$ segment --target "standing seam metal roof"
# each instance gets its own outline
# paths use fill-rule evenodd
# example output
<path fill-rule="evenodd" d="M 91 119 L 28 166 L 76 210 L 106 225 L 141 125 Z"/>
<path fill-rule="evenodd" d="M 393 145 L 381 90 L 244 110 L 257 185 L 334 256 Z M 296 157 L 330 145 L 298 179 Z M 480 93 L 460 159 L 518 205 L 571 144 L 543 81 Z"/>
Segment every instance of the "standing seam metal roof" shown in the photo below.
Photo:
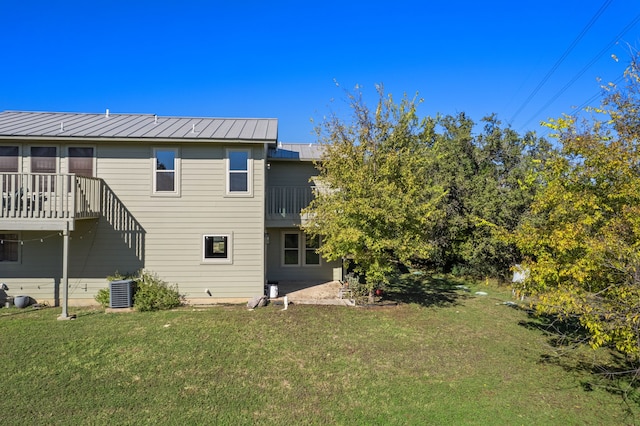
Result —
<path fill-rule="evenodd" d="M 227 140 L 273 142 L 277 141 L 277 118 L 219 118 L 161 117 L 149 114 L 99 114 L 77 113 L 0 111 L 0 137 L 42 137 L 140 139 L 166 139 Z"/>

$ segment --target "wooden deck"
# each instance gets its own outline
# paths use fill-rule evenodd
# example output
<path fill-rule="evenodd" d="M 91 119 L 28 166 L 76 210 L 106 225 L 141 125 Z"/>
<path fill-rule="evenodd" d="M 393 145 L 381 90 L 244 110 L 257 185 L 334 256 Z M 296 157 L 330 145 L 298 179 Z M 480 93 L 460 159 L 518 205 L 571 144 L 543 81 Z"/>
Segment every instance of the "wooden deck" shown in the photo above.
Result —
<path fill-rule="evenodd" d="M 100 215 L 103 184 L 101 179 L 65 174 L 1 173 L 0 178 L 0 187 L 2 191 L 2 202 L 0 209 L 1 229 L 6 230 L 73 230 L 75 221 L 82 219 L 96 218 Z"/>

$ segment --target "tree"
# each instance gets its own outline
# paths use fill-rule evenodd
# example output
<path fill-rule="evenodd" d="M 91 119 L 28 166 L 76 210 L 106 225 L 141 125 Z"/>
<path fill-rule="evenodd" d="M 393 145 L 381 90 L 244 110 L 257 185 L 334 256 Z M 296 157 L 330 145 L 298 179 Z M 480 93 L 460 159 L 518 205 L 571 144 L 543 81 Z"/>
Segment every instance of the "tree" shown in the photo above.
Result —
<path fill-rule="evenodd" d="M 462 113 L 455 116 L 441 117 L 438 122 L 442 132 L 438 134 L 432 147 L 432 154 L 436 159 L 433 171 L 434 180 L 446 190 L 446 195 L 441 202 L 442 216 L 436 230 L 437 255 L 434 259 L 439 267 L 447 271 L 480 277 L 493 277 L 506 278 L 510 267 L 520 259 L 519 250 L 504 236 L 516 229 L 523 214 L 529 207 L 536 187 L 526 184 L 527 175 L 542 164 L 551 149 L 549 143 L 530 132 L 522 137 L 509 127 L 504 128 L 495 115 L 482 118 L 480 131 L 474 135 L 475 123 Z"/>
<path fill-rule="evenodd" d="M 319 176 L 315 199 L 303 213 L 308 219 L 302 226 L 307 234 L 323 238 L 320 252 L 328 261 L 346 258 L 354 264 L 356 271 L 366 278 L 366 285 L 371 299 L 375 287 L 387 282 L 396 262 L 410 263 L 415 258 L 428 258 L 433 254 L 432 230 L 442 212 L 436 209 L 444 191 L 431 180 L 432 159 L 428 147 L 435 134 L 433 120 L 419 120 L 415 111 L 420 100 L 404 97 L 398 105 L 378 87 L 378 100 L 375 111 L 370 111 L 362 100 L 362 93 L 348 94 L 352 115 L 352 122 L 348 124 L 334 114 L 316 129 L 320 141 L 325 149 L 322 159 L 317 164 Z"/>
<path fill-rule="evenodd" d="M 528 258 L 524 266 L 530 273 L 521 290 L 535 297 L 537 310 L 564 318 L 576 318 L 589 333 L 592 347 L 612 345 L 622 352 L 637 358 L 640 354 L 640 148 L 638 137 L 640 130 L 640 83 L 638 62 L 634 59 L 625 74 L 627 85 L 621 88 L 608 84 L 602 108 L 590 110 L 591 116 L 579 121 L 575 116 L 564 116 L 547 124 L 556 134 L 561 150 L 549 160 L 542 172 L 535 177 L 540 186 L 530 212 L 515 235 L 518 246 Z"/>

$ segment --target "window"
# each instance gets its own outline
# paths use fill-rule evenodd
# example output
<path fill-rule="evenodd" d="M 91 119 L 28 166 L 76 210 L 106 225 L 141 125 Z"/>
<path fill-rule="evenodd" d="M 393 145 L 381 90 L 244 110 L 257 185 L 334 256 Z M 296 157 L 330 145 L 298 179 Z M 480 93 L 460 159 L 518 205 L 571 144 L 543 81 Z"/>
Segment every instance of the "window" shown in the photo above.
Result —
<path fill-rule="evenodd" d="M 57 159 L 57 151 L 56 147 L 47 146 L 49 147 L 31 147 L 31 173 L 42 174 L 54 174 L 58 171 L 56 165 Z M 33 191 L 37 192 L 42 191 L 48 191 L 54 187 L 55 187 L 55 176 L 41 176 L 38 178 L 34 176 L 33 183 Z"/>
<path fill-rule="evenodd" d="M 226 161 L 227 167 L 227 194 L 241 194 L 250 195 L 252 190 L 251 185 L 250 150 L 230 149 L 227 152 L 227 157 Z"/>
<path fill-rule="evenodd" d="M 321 258 L 318 252 L 321 242 L 320 237 L 311 237 L 301 232 L 285 232 L 283 235 L 283 266 L 298 266 L 302 263 L 303 266 L 319 266 L 321 263 Z"/>
<path fill-rule="evenodd" d="M 231 234 L 212 234 L 203 236 L 203 261 L 206 262 L 227 263 L 231 263 L 232 259 L 231 254 Z"/>
<path fill-rule="evenodd" d="M 0 233 L 0 262 L 17 262 L 19 259 L 19 234 L 4 234 Z"/>
<path fill-rule="evenodd" d="M 155 148 L 154 151 L 154 193 L 159 194 L 165 194 L 174 195 L 178 194 L 179 184 L 179 164 L 178 149 Z"/>
<path fill-rule="evenodd" d="M 19 170 L 19 148 L 16 146 L 0 146 L 0 172 L 5 173 L 17 173 Z"/>
<path fill-rule="evenodd" d="M 318 236 L 314 237 L 306 236 L 305 241 L 305 250 L 304 265 L 320 265 L 320 254 L 317 252 L 320 247 L 320 237 Z"/>
<path fill-rule="evenodd" d="M 299 233 L 284 233 L 284 255 L 283 260 L 284 265 L 299 265 Z"/>
<path fill-rule="evenodd" d="M 4 175 L 4 173 L 19 173 L 19 148 L 16 146 L 0 146 L 0 171 L 3 175 L 1 176 L 2 184 L 2 192 L 14 192 L 19 185 L 17 183 L 18 176 Z"/>
<path fill-rule="evenodd" d="M 94 176 L 94 147 L 68 147 L 68 171 L 79 176 L 92 177 Z"/>
<path fill-rule="evenodd" d="M 31 147 L 31 173 L 56 173 L 56 147 Z"/>

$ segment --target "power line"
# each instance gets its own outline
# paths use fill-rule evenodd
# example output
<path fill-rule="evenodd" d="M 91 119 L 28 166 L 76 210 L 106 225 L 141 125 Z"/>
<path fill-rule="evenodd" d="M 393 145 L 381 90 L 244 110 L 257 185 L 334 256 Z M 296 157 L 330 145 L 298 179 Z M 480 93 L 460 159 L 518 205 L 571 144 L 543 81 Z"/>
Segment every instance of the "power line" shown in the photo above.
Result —
<path fill-rule="evenodd" d="M 526 127 L 529 123 L 537 117 L 554 102 L 594 64 L 599 59 L 629 31 L 633 27 L 640 21 L 640 13 L 608 44 L 584 67 L 566 84 L 529 119 L 520 127 L 522 128 Z"/>
<path fill-rule="evenodd" d="M 550 70 L 536 87 L 530 94 L 511 118 L 510 123 L 512 123 L 538 92 L 542 87 L 575 47 L 606 9 L 613 0 L 605 0 L 604 4 L 600 8 L 594 15 L 576 38 L 556 62 Z"/>

